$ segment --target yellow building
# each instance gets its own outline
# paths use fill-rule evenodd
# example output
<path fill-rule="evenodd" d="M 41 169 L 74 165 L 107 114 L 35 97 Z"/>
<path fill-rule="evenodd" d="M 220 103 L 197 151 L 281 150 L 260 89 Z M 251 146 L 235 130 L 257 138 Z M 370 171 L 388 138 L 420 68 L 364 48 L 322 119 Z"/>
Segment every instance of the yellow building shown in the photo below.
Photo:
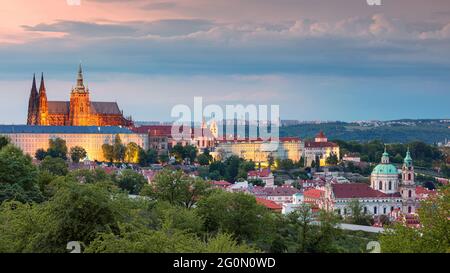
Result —
<path fill-rule="evenodd" d="M 305 160 L 307 166 L 311 166 L 312 162 L 317 160 L 317 157 L 320 161 L 320 166 L 326 166 L 326 159 L 332 155 L 332 154 L 336 155 L 339 160 L 340 156 L 340 150 L 339 146 L 335 143 L 329 142 L 327 138 L 322 131 L 315 137 L 314 141 L 306 141 L 304 146 L 303 153 Z"/>
<path fill-rule="evenodd" d="M 277 145 L 273 146 L 261 140 L 250 140 L 246 139 L 240 140 L 219 140 L 212 155 L 216 158 L 223 157 L 228 157 L 232 155 L 235 155 L 247 160 L 252 160 L 257 164 L 261 163 L 262 166 L 268 166 L 268 158 L 270 154 L 275 159 L 290 159 L 296 162 L 300 160 L 302 152 L 301 151 L 301 142 L 300 138 L 290 137 L 288 138 L 280 138 Z"/>
<path fill-rule="evenodd" d="M 148 138 L 147 134 L 138 134 L 134 133 L 128 129 L 119 127 L 74 126 L 37 126 L 15 125 L 0 125 L 0 134 L 9 137 L 12 143 L 22 149 L 26 153 L 33 157 L 38 149 L 47 149 L 49 144 L 49 139 L 61 138 L 66 141 L 68 149 L 75 146 L 83 147 L 87 153 L 87 157 L 92 160 L 104 161 L 102 146 L 104 144 L 112 144 L 116 135 L 119 135 L 124 145 L 133 142 L 144 149 L 148 149 Z"/>

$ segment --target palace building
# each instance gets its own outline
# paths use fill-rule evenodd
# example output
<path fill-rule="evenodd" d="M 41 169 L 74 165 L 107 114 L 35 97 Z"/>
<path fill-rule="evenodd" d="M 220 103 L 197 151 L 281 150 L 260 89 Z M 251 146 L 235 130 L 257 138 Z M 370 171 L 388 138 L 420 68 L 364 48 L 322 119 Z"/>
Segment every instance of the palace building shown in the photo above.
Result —
<path fill-rule="evenodd" d="M 48 101 L 46 91 L 43 74 L 42 73 L 39 91 L 37 89 L 35 76 L 33 76 L 33 81 L 29 100 L 27 125 L 53 126 L 118 126 L 129 127 L 133 125 L 131 118 L 125 118 L 122 111 L 119 108 L 117 102 L 96 102 L 90 100 L 90 90 L 84 85 L 83 72 L 80 64 L 78 72 L 77 84 L 72 90 L 70 96 L 70 101 Z"/>

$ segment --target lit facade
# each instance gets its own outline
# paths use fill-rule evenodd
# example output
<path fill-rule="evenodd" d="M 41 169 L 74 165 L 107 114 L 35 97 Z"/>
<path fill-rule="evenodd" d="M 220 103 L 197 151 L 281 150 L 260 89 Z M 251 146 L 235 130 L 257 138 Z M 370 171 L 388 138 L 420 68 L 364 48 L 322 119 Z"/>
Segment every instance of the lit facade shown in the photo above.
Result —
<path fill-rule="evenodd" d="M 305 162 L 307 166 L 311 166 L 312 162 L 318 158 L 320 162 L 320 166 L 326 166 L 326 162 L 327 158 L 331 156 L 332 154 L 336 155 L 339 160 L 340 156 L 340 150 L 339 146 L 335 143 L 329 142 L 327 138 L 322 131 L 315 137 L 314 141 L 306 141 L 304 145 L 303 154 L 304 159 L 305 157 Z"/>
<path fill-rule="evenodd" d="M 82 126 L 35 126 L 13 125 L 0 125 L 0 134 L 9 137 L 12 143 L 22 149 L 26 153 L 33 157 L 38 149 L 47 149 L 49 144 L 49 139 L 61 138 L 66 141 L 69 152 L 71 147 L 78 146 L 82 147 L 86 150 L 89 160 L 105 161 L 102 148 L 102 144 L 112 144 L 117 134 L 125 145 L 132 141 L 144 149 L 148 149 L 148 136 L 144 134 L 136 134 L 127 129 L 118 127 L 104 127 Z"/>
<path fill-rule="evenodd" d="M 252 160 L 257 164 L 261 163 L 262 166 L 267 166 L 269 155 L 270 155 L 275 159 L 290 159 L 296 162 L 300 160 L 302 152 L 301 151 L 301 140 L 298 138 L 291 137 L 289 138 L 280 138 L 275 149 L 269 144 L 261 140 L 219 140 L 216 146 L 215 151 L 211 154 L 215 157 L 236 155 L 247 160 Z"/>
<path fill-rule="evenodd" d="M 77 84 L 72 90 L 70 96 L 70 101 L 48 101 L 46 91 L 43 75 L 42 74 L 39 92 L 37 90 L 35 77 L 34 76 L 29 100 L 27 124 L 30 125 L 53 126 L 122 126 L 129 127 L 133 124 L 130 118 L 125 118 L 122 112 L 119 108 L 116 102 L 95 102 L 90 100 L 90 91 L 84 84 L 82 69 L 80 64 L 78 73 Z"/>

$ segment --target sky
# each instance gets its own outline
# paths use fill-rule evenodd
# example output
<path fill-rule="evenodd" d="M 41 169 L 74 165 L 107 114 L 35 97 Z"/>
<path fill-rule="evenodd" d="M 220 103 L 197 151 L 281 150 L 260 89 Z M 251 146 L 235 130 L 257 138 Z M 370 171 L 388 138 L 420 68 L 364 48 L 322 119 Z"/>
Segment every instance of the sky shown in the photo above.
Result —
<path fill-rule="evenodd" d="M 385 120 L 405 118 L 450 118 L 450 0 L 382 0 L 382 6 L 369 6 L 365 0 L 98 0 L 80 0 L 80 5 L 68 5 L 72 0 L 0 0 L 0 124 L 23 124 L 26 120 L 27 106 L 33 73 L 45 73 L 48 100 L 68 100 L 71 87 L 75 84 L 78 64 L 82 62 L 86 81 L 91 91 L 91 99 L 101 101 L 117 101 L 124 112 L 135 120 L 171 120 L 171 108 L 178 104 L 193 105 L 194 96 L 202 96 L 205 104 L 253 104 L 280 105 L 281 119 L 314 120 Z"/>

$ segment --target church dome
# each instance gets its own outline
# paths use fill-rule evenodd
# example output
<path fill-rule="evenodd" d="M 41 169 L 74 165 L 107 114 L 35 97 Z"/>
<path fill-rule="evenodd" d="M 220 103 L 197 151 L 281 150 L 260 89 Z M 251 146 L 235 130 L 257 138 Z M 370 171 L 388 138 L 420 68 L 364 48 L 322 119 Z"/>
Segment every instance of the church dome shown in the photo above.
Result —
<path fill-rule="evenodd" d="M 396 167 L 394 165 L 390 164 L 380 164 L 376 166 L 372 172 L 372 174 L 378 174 L 391 175 L 395 174 L 398 175 L 398 171 Z"/>

